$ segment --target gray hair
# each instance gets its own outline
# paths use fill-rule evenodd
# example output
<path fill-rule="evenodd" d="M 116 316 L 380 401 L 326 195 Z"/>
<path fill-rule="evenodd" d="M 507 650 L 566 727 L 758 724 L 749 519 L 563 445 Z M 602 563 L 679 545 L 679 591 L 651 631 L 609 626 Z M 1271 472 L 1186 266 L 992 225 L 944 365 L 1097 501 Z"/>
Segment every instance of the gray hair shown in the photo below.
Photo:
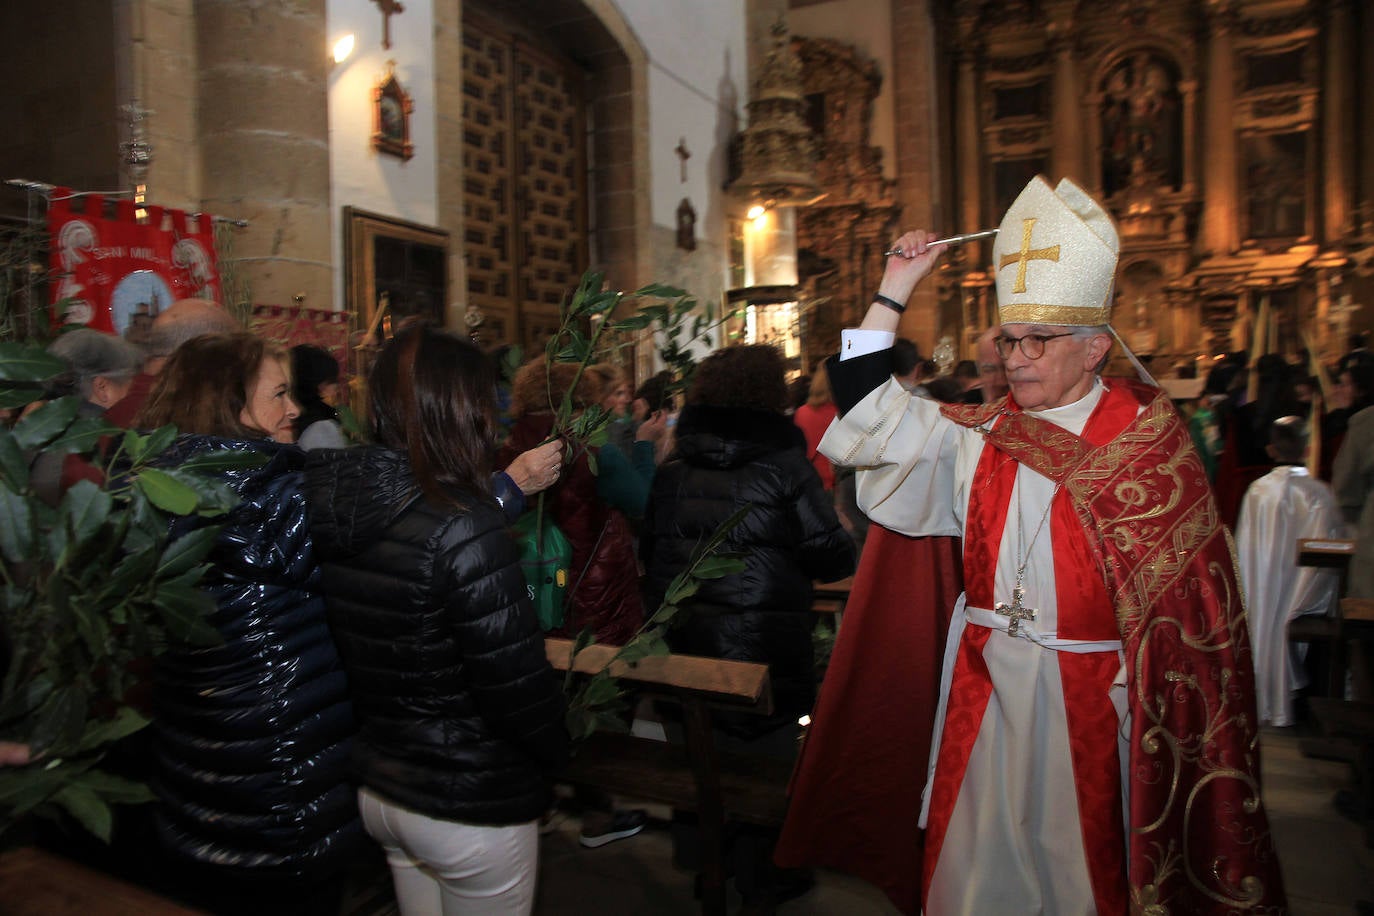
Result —
<path fill-rule="evenodd" d="M 1112 342 L 1107 351 L 1093 369 L 1094 375 L 1100 375 L 1109 363 L 1111 358 L 1111 351 L 1116 342 L 1116 338 L 1110 326 L 1104 324 L 1091 326 L 1070 326 L 1069 330 L 1076 340 L 1087 340 L 1099 335 L 1107 336 Z"/>
<path fill-rule="evenodd" d="M 67 364 L 74 384 L 83 398 L 90 399 L 95 379 L 101 377 L 120 382 L 129 380 L 140 370 L 144 357 L 142 349 L 125 339 L 88 328 L 77 328 L 64 333 L 49 346 L 48 350 Z"/>

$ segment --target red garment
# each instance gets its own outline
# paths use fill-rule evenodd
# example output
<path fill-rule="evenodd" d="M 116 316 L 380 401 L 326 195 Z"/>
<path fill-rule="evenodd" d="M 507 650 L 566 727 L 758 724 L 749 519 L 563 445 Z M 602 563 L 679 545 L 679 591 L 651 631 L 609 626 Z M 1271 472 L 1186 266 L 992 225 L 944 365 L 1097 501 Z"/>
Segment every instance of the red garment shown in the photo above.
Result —
<path fill-rule="evenodd" d="M 834 486 L 834 470 L 828 458 L 818 452 L 818 446 L 827 429 L 837 414 L 837 406 L 832 402 L 817 406 L 805 404 L 795 410 L 792 421 L 802 430 L 806 440 L 808 458 L 816 469 L 826 489 L 831 490 Z"/>
<path fill-rule="evenodd" d="M 104 417 L 108 422 L 126 429 L 132 429 L 134 419 L 146 402 L 157 380 L 156 376 L 141 372 L 134 376 L 130 388 L 123 398 L 106 411 Z"/>
<path fill-rule="evenodd" d="M 572 546 L 565 626 L 548 634 L 575 638 L 584 627 L 593 630 L 599 643 L 621 646 L 633 637 L 645 621 L 632 530 L 627 518 L 597 495 L 597 482 L 584 451 L 565 467 L 558 483 L 543 493 L 545 510 L 567 537 Z M 553 423 L 551 413 L 524 414 L 515 423 L 502 455 L 502 467 L 521 453 L 545 442 Z M 538 495 L 529 498 L 529 509 L 536 508 Z"/>
<path fill-rule="evenodd" d="M 102 416 L 107 422 L 125 429 L 132 429 L 134 419 L 148 398 L 157 380 L 156 376 L 140 372 L 133 377 L 130 388 L 124 397 L 106 410 Z M 101 486 L 105 483 L 102 470 L 82 456 L 73 454 L 65 457 L 60 480 L 60 492 L 64 493 L 79 480 L 88 480 Z M 101 440 L 100 447 L 103 451 L 109 445 L 108 438 Z"/>
<path fill-rule="evenodd" d="M 1233 549 L 1187 429 L 1164 392 L 1118 379 L 1111 388 L 1130 396 L 1145 409 L 1104 447 L 1019 411 L 1003 417 L 987 435 L 987 445 L 1063 486 L 1072 516 L 1083 527 L 1083 545 L 1110 598 L 1124 651 L 1131 716 L 1128 865 L 1130 905 L 1133 910 L 1184 913 L 1229 913 L 1244 910 L 1280 911 L 1285 905 L 1284 886 L 1259 790 L 1259 764 L 1253 670 L 1243 604 L 1232 558 Z M 965 426 L 976 427 L 991 421 L 998 408 L 950 406 L 943 413 Z M 1088 729 L 1074 722 L 1076 699 L 1068 696 L 1071 735 Z"/>
<path fill-rule="evenodd" d="M 923 832 L 917 827 L 939 690 L 942 655 L 952 609 L 963 587 L 958 537 L 908 537 L 874 524 L 870 529 L 793 781 L 788 813 L 774 859 L 783 867 L 822 866 L 849 872 L 881 888 L 901 912 L 918 913 Z"/>

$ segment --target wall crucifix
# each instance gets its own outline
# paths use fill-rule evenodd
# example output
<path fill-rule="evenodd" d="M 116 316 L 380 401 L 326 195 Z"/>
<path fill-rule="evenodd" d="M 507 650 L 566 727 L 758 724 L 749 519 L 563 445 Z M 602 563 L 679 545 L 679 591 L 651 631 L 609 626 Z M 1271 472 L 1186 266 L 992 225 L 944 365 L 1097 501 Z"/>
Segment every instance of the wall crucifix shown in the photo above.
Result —
<path fill-rule="evenodd" d="M 691 157 L 691 153 L 686 144 L 685 137 L 681 137 L 679 143 L 674 151 L 681 160 L 680 167 L 680 178 L 681 182 L 685 183 L 687 179 L 687 160 Z"/>
<path fill-rule="evenodd" d="M 398 15 L 403 12 L 405 8 L 403 4 L 397 0 L 373 0 L 380 10 L 384 18 L 382 48 L 391 49 L 390 30 L 390 19 L 392 15 Z"/>

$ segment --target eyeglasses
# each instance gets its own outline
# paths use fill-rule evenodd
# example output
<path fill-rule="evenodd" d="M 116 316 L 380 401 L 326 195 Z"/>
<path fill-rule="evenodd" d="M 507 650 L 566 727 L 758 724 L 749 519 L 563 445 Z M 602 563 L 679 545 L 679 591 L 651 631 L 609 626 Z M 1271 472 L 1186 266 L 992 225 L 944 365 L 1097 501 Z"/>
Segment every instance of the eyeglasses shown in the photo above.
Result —
<path fill-rule="evenodd" d="M 1037 360 L 1043 356 L 1047 342 L 1062 337 L 1072 336 L 1072 331 L 1052 335 L 1034 334 L 1029 334 L 1018 338 L 1007 335 L 1000 335 L 993 338 L 994 347 L 1000 358 L 1004 360 L 1008 359 L 1018 343 L 1023 355 L 1030 360 Z"/>

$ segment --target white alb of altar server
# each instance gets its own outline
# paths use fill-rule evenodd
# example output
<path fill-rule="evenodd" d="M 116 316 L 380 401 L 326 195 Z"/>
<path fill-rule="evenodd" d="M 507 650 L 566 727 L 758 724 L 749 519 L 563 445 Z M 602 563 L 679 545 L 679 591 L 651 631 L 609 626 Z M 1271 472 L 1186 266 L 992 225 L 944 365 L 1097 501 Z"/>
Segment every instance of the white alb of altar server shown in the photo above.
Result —
<path fill-rule="evenodd" d="M 1297 565 L 1298 539 L 1338 539 L 1346 536 L 1344 521 L 1330 486 L 1310 476 L 1304 466 L 1279 466 L 1252 484 L 1245 494 L 1236 529 L 1238 571 L 1245 593 L 1255 672 L 1257 708 L 1261 725 L 1288 726 L 1293 724 L 1293 696 L 1308 683 L 1304 669 L 1305 644 L 1290 644 L 1286 633 L 1289 622 L 1302 615 L 1331 613 L 1338 596 L 1339 571 Z"/>

